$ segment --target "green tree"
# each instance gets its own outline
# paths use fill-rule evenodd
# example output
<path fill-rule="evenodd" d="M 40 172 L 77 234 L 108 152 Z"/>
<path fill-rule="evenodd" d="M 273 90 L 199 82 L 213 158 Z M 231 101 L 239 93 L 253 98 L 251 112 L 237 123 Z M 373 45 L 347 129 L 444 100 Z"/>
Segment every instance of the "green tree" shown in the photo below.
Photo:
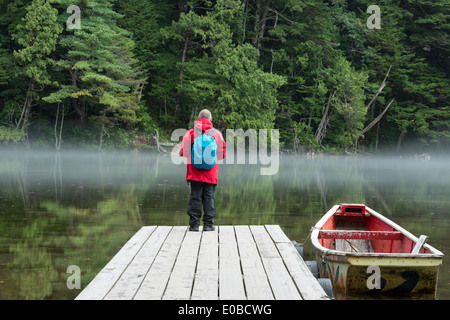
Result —
<path fill-rule="evenodd" d="M 326 109 L 323 118 L 330 117 L 330 126 L 335 128 L 331 133 L 331 140 L 340 147 L 345 149 L 352 145 L 354 140 L 363 128 L 365 118 L 367 111 L 366 104 L 365 106 L 367 81 L 368 75 L 364 72 L 359 72 L 352 67 L 350 62 L 343 57 L 338 57 L 334 66 L 325 71 L 330 88 L 331 88 L 329 102 L 336 112 L 330 111 L 330 114 L 326 115 Z"/>
<path fill-rule="evenodd" d="M 118 0 L 115 7 L 117 12 L 124 16 L 118 22 L 119 26 L 132 33 L 132 38 L 136 45 L 134 51 L 137 58 L 142 66 L 143 75 L 146 81 L 146 85 L 142 91 L 143 102 L 137 114 L 140 120 L 139 127 L 142 134 L 153 134 L 154 130 L 157 126 L 155 118 L 160 118 L 161 122 L 161 126 L 168 120 L 171 107 L 176 101 L 173 93 L 176 92 L 176 85 L 177 71 L 175 67 L 178 59 L 172 53 L 161 41 L 160 29 L 171 24 L 173 18 L 177 18 L 174 4 L 164 0 L 143 1 L 137 0 Z"/>
<path fill-rule="evenodd" d="M 47 0 L 33 0 L 31 4 L 26 8 L 27 12 L 26 16 L 22 20 L 22 24 L 17 25 L 17 33 L 13 35 L 13 38 L 22 48 L 14 52 L 14 56 L 19 62 L 21 66 L 20 72 L 21 76 L 25 78 L 28 84 L 24 102 L 20 117 L 17 122 L 16 129 L 26 133 L 28 128 L 31 115 L 31 109 L 37 97 L 36 91 L 38 86 L 47 85 L 51 83 L 48 71 L 49 61 L 49 56 L 55 49 L 58 36 L 62 30 L 57 24 L 57 10 L 53 8 Z"/>
<path fill-rule="evenodd" d="M 445 40 L 448 33 L 448 25 L 449 9 L 442 2 L 408 1 L 399 4 L 392 1 L 383 1 L 378 4 L 381 9 L 381 29 L 367 31 L 363 56 L 364 64 L 369 73 L 369 81 L 380 82 L 388 68 L 392 66 L 389 82 L 378 99 L 383 106 L 389 101 L 384 97 L 395 98 L 395 102 L 386 117 L 386 121 L 382 122 L 379 127 L 380 134 L 384 139 L 385 144 L 396 147 L 399 151 L 403 141 L 408 137 L 413 141 L 420 140 L 423 144 L 438 143 L 448 141 L 449 131 L 449 124 L 448 97 L 449 93 L 448 64 L 448 41 Z M 363 0 L 359 5 L 353 8 L 359 15 L 364 22 L 367 18 L 366 7 L 372 2 Z M 373 141 L 375 132 L 365 138 L 369 141 Z M 376 116 L 374 103 L 373 109 L 369 111 L 369 115 Z M 375 140 L 379 141 L 377 132 Z M 416 144 L 418 150 L 421 144 Z"/>
<path fill-rule="evenodd" d="M 16 126 L 14 122 L 20 117 L 20 106 L 23 105 L 23 91 L 25 90 L 21 84 L 23 81 L 18 80 L 19 76 L 14 68 L 15 60 L 14 55 L 15 43 L 12 39 L 11 34 L 15 32 L 17 24 L 21 23 L 20 18 L 24 17 L 26 13 L 25 6 L 19 6 L 12 2 L 5 1 L 0 3 L 0 94 L 0 123 L 5 126 L 0 127 L 0 141 L 7 143 L 10 141 L 19 142 L 23 137 L 23 133 L 15 129 Z"/>
<path fill-rule="evenodd" d="M 164 35 L 169 38 L 190 43 L 196 50 L 183 52 L 180 67 L 180 75 L 178 89 L 183 98 L 193 106 L 191 114 L 195 115 L 199 108 L 210 108 L 214 115 L 215 125 L 222 129 L 230 128 L 255 129 L 263 128 L 268 129 L 273 128 L 278 102 L 276 98 L 276 91 L 284 82 L 283 77 L 265 72 L 258 65 L 259 53 L 257 49 L 249 44 L 237 44 L 233 42 L 232 27 L 240 23 L 243 9 L 241 1 L 219 0 L 206 14 L 200 15 L 192 11 L 181 14 L 180 19 L 165 30 Z"/>
<path fill-rule="evenodd" d="M 370 15 L 366 10 L 373 1 L 271 0 L 91 0 L 60 0 L 36 1 L 10 0 L 0 2 L 0 115 L 2 141 L 16 141 L 26 133 L 38 136 L 30 142 L 44 144 L 53 138 L 53 123 L 60 127 L 60 137 L 69 143 L 76 140 L 84 146 L 97 134 L 101 148 L 104 132 L 109 137 L 106 146 L 129 145 L 136 131 L 146 136 L 158 129 L 162 140 L 176 127 L 182 127 L 194 120 L 201 108 L 210 108 L 214 114 L 214 124 L 219 128 L 277 128 L 284 148 L 302 152 L 317 150 L 342 152 L 355 142 L 361 151 L 400 147 L 409 142 L 419 152 L 429 146 L 447 147 L 450 135 L 449 82 L 449 5 L 444 1 L 382 0 L 375 3 L 381 8 L 381 29 L 368 29 L 366 22 Z M 69 15 L 66 11 L 71 4 L 81 8 L 81 29 L 59 31 L 57 24 L 64 26 Z M 59 10 L 57 22 L 50 4 Z M 34 32 L 40 27 L 45 27 L 45 32 Z"/>
<path fill-rule="evenodd" d="M 63 51 L 59 59 L 54 62 L 55 69 L 68 75 L 69 81 L 59 83 L 58 90 L 43 99 L 47 102 L 56 103 L 71 99 L 73 108 L 79 117 L 80 123 L 83 124 L 91 109 L 90 118 L 100 124 L 100 137 L 99 148 L 101 148 L 103 135 L 105 127 L 111 127 L 123 124 L 131 126 L 140 120 L 135 116 L 139 106 L 142 87 L 145 82 L 142 78 L 137 61 L 134 57 L 134 43 L 127 31 L 117 26 L 116 21 L 122 17 L 113 10 L 113 1 L 108 0 L 86 1 L 73 1 L 61 0 L 57 3 L 64 8 L 74 4 L 79 5 L 82 13 L 81 29 L 66 30 L 60 42 Z"/>

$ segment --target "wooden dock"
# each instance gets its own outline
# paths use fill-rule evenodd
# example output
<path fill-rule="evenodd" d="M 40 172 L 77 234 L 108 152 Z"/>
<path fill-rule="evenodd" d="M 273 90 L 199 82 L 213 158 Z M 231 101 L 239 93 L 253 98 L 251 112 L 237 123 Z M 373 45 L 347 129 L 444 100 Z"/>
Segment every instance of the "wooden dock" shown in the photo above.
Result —
<path fill-rule="evenodd" d="M 281 300 L 302 299 L 309 300 L 328 299 L 327 295 L 312 274 L 292 243 L 278 225 L 254 226 L 239 225 L 241 226 L 218 226 L 215 231 L 203 232 L 189 232 L 185 226 L 150 226 L 142 227 L 122 248 L 81 293 L 75 299 L 80 300 L 125 299 L 147 300 L 151 299 L 186 300 Z"/>

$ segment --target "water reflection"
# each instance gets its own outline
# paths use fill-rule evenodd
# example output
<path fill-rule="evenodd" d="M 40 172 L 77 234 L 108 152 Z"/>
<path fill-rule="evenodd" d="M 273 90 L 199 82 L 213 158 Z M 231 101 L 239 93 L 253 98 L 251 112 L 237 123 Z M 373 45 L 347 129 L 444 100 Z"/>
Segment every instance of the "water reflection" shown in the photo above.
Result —
<path fill-rule="evenodd" d="M 143 225 L 187 225 L 186 207 L 190 192 L 185 180 L 185 167 L 173 165 L 169 155 L 115 153 L 107 154 L 71 152 L 53 153 L 27 153 L 1 152 L 0 157 L 0 299 L 73 299 L 80 291 L 66 288 L 67 266 L 78 265 L 82 272 L 82 289 L 95 276 L 129 238 Z M 242 165 L 223 165 L 220 169 L 219 187 L 216 194 L 217 224 L 279 224 L 290 238 L 302 242 L 307 238 L 311 227 L 332 205 L 343 202 L 364 203 L 390 218 L 415 234 L 428 234 L 432 245 L 446 254 L 441 270 L 437 298 L 450 299 L 448 258 L 449 248 L 450 169 L 447 161 L 432 160 L 423 162 L 407 159 L 336 158 L 308 159 L 286 157 L 281 159 L 279 173 L 273 176 L 260 176 L 260 166 Z M 312 247 L 306 241 L 306 259 L 313 259 Z"/>

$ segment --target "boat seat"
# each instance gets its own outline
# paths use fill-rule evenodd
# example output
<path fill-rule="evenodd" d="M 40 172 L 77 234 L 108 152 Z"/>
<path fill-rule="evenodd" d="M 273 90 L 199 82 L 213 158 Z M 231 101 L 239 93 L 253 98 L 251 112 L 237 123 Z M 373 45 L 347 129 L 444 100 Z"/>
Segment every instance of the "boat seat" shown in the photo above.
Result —
<path fill-rule="evenodd" d="M 355 230 L 320 230 L 319 235 L 319 239 L 347 239 L 370 240 L 401 240 L 403 236 L 401 232 L 397 231 L 377 231 Z"/>
<path fill-rule="evenodd" d="M 374 248 L 369 240 L 345 239 L 335 239 L 335 249 L 339 251 L 350 252 L 375 252 Z"/>

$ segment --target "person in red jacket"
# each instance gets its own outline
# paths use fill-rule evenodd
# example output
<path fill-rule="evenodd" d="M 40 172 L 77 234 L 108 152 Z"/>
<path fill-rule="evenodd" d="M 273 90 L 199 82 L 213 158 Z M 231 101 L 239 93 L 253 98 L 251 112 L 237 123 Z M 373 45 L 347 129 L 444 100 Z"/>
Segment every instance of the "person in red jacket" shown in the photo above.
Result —
<path fill-rule="evenodd" d="M 190 185 L 191 191 L 187 211 L 189 217 L 189 231 L 198 231 L 202 214 L 202 207 L 204 212 L 203 219 L 204 231 L 214 231 L 214 225 L 215 211 L 214 196 L 216 187 L 218 180 L 218 176 L 219 168 L 218 161 L 224 159 L 226 155 L 226 145 L 222 134 L 217 130 L 213 129 L 212 120 L 212 116 L 209 110 L 205 109 L 200 112 L 198 120 L 195 123 L 195 128 L 189 130 L 183 137 L 181 144 L 180 156 L 187 158 L 187 165 L 186 180 Z M 214 130 L 212 135 L 217 145 L 217 162 L 210 170 L 198 169 L 192 164 L 191 155 L 192 145 L 200 132 L 207 134 L 212 129 Z"/>

